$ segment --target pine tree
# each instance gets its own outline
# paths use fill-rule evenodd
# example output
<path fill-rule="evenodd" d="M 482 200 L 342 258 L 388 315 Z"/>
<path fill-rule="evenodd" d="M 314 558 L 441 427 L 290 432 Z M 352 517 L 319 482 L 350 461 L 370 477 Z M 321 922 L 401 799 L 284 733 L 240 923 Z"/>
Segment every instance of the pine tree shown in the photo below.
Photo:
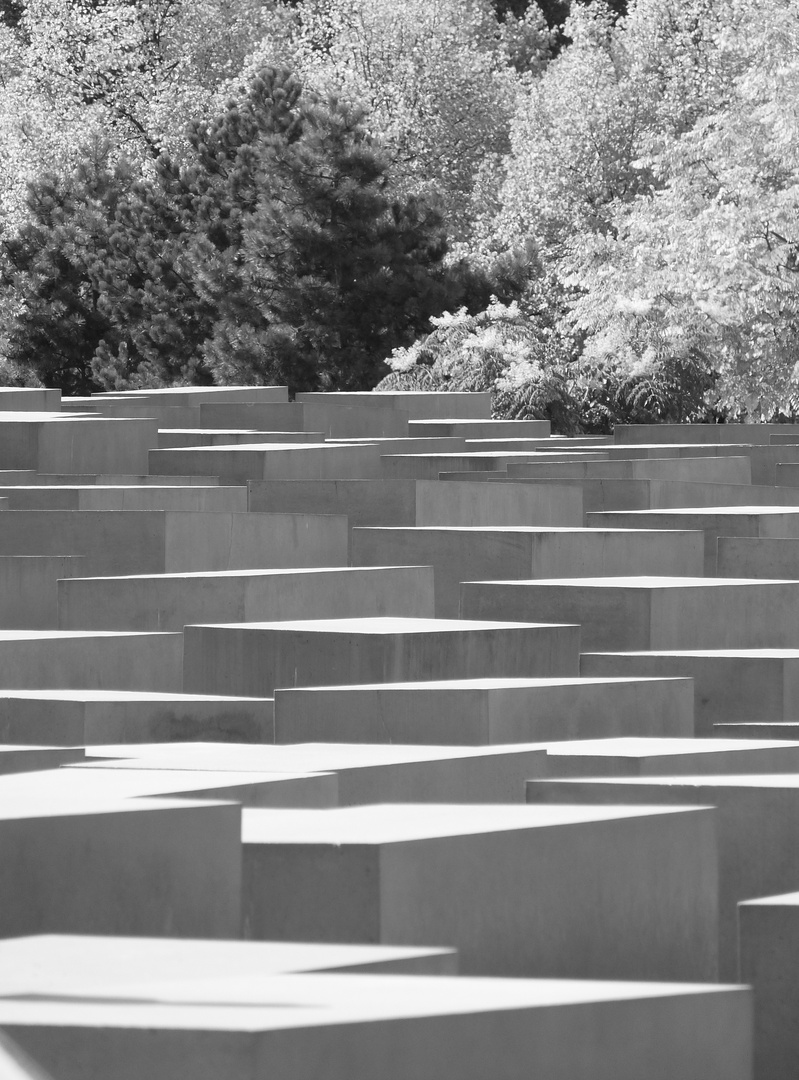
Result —
<path fill-rule="evenodd" d="M 80 169 L 69 178 L 44 177 L 30 188 L 31 221 L 6 248 L 6 288 L 20 304 L 9 335 L 8 359 L 31 365 L 42 378 L 66 391 L 232 381 L 285 382 L 296 390 L 316 387 L 369 388 L 384 374 L 383 360 L 393 348 L 411 342 L 432 315 L 457 302 L 465 286 L 463 274 L 443 270 L 446 239 L 439 213 L 422 199 L 393 199 L 386 158 L 364 127 L 361 111 L 346 103 L 308 94 L 287 70 L 266 69 L 254 79 L 248 91 L 212 121 L 195 123 L 190 133 L 191 157 L 181 167 L 162 154 L 149 177 L 136 179 L 124 161 L 109 165 L 107 146 L 94 145 Z"/>

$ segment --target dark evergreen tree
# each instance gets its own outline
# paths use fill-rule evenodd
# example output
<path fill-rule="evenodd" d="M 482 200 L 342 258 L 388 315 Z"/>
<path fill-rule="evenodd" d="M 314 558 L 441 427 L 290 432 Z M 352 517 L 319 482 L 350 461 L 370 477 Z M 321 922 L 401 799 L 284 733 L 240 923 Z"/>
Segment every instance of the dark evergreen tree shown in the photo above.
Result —
<path fill-rule="evenodd" d="M 22 304 L 11 329 L 9 360 L 30 365 L 46 381 L 68 392 L 217 381 L 287 382 L 293 389 L 318 387 L 369 388 L 383 375 L 383 359 L 396 345 L 408 344 L 426 327 L 429 316 L 457 303 L 468 286 L 463 275 L 443 269 L 446 241 L 440 214 L 422 200 L 392 198 L 387 161 L 363 125 L 361 112 L 342 102 L 306 94 L 290 72 L 267 69 L 254 80 L 247 93 L 211 122 L 196 123 L 190 135 L 193 158 L 181 169 L 162 155 L 148 178 L 135 180 L 125 162 L 109 166 L 107 147 L 94 147 L 81 170 L 65 180 L 46 176 L 30 189 L 31 222 L 6 249 L 5 284 Z"/>

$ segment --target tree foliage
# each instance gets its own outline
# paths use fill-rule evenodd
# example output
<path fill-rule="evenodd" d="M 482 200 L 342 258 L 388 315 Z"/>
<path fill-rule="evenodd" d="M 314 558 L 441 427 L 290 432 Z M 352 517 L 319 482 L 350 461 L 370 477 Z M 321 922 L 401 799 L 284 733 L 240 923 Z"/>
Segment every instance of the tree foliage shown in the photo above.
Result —
<path fill-rule="evenodd" d="M 9 332 L 8 358 L 31 366 L 53 384 L 76 392 L 89 382 L 115 388 L 213 381 L 287 382 L 294 388 L 367 387 L 375 382 L 384 356 L 396 345 L 411 342 L 433 312 L 442 310 L 457 287 L 456 276 L 441 269 L 447 243 L 437 211 L 420 199 L 395 199 L 380 149 L 364 127 L 360 111 L 337 99 L 306 93 L 289 72 L 267 68 L 254 79 L 248 91 L 214 119 L 195 123 L 190 136 L 191 154 L 183 165 L 161 154 L 150 178 L 139 178 L 125 161 L 110 162 L 108 146 L 97 144 L 83 165 L 64 180 L 48 174 L 30 189 L 30 221 L 6 247 L 6 284 L 22 303 Z"/>

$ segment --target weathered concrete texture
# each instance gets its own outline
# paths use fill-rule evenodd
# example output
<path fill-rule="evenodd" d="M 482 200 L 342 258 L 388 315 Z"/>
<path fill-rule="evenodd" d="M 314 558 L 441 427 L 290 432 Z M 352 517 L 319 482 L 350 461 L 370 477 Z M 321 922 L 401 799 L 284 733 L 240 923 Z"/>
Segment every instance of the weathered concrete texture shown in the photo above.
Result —
<path fill-rule="evenodd" d="M 243 811 L 243 907 L 245 936 L 281 940 L 301 939 L 456 946 L 463 973 L 525 976 L 710 980 L 716 977 L 717 879 L 713 812 L 707 809 L 630 811 L 625 808 L 421 805 L 396 804 L 321 811 Z"/>
<path fill-rule="evenodd" d="M 140 511 L 169 510 L 247 512 L 247 491 L 243 486 L 155 485 L 109 485 L 94 484 L 85 486 L 45 485 L 0 487 L 0 497 L 8 499 L 10 510 L 81 510 L 85 511 L 136 510 Z"/>
<path fill-rule="evenodd" d="M 529 625 L 516 623 L 392 618 L 367 618 L 185 627 L 184 691 L 188 692 L 270 696 L 275 688 L 475 677 L 576 675 L 579 629 L 573 626 Z"/>
<path fill-rule="evenodd" d="M 248 482 L 249 502 L 248 507 L 251 512 L 341 514 L 347 516 L 350 526 L 414 526 L 416 522 L 416 481 L 412 480 L 273 480 Z"/>
<path fill-rule="evenodd" d="M 745 988 L 690 984 L 632 983 L 373 975 L 323 973 L 178 981 L 152 998 L 144 986 L 120 999 L 104 1001 L 10 998 L 0 1000 L 0 1024 L 49 1067 L 60 1066 L 59 1080 L 172 1080 L 178 1075 L 203 1080 L 315 1080 L 322 1070 L 328 1080 L 486 1080 L 514 1080 L 527 1074 L 546 1080 L 751 1080 L 751 992 Z"/>
<path fill-rule="evenodd" d="M 799 1053 L 799 988 L 795 977 L 799 960 L 799 893 L 794 892 L 742 902 L 738 907 L 739 939 L 739 960 L 738 979 L 754 988 L 754 1080 L 794 1080 Z"/>
<path fill-rule="evenodd" d="M 189 695 L 140 691 L 36 689 L 30 691 L 8 690 L 0 692 L 0 738 L 6 744 L 36 744 L 65 747 L 118 743 L 128 744 L 196 740 L 258 744 L 274 742 L 274 708 L 272 699 Z"/>
<path fill-rule="evenodd" d="M 423 481 L 416 481 L 416 526 L 430 526 L 483 527 L 500 526 L 544 526 L 581 527 L 583 523 L 583 503 L 581 490 L 563 485 L 539 486 L 510 484 L 490 485 L 484 483 Z"/>
<path fill-rule="evenodd" d="M 46 932 L 168 935 L 182 937 L 236 937 L 240 915 L 240 806 L 209 801 L 104 798 L 76 795 L 25 795 L 32 778 L 52 775 L 42 773 L 0 778 L 0 890 L 4 898 L 0 911 L 0 937 Z"/>
<path fill-rule="evenodd" d="M 181 634 L 159 634 L 113 633 L 93 631 L 47 631 L 2 630 L 0 634 L 0 687 L 18 689 L 64 688 L 138 690 L 177 692 L 181 691 L 181 671 L 183 643 Z"/>
<path fill-rule="evenodd" d="M 275 741 L 282 744 L 307 741 L 473 745 L 632 735 L 691 737 L 694 731 L 692 682 L 688 679 L 508 679 L 488 678 L 457 681 L 287 689 L 275 691 Z"/>
<path fill-rule="evenodd" d="M 381 475 L 379 447 L 370 443 L 333 445 L 328 443 L 260 444 L 252 443 L 238 446 L 192 447 L 184 449 L 152 450 L 149 455 L 149 471 L 154 474 L 209 474 L 218 476 L 224 481 L 241 482 L 264 479 L 374 479 Z"/>
<path fill-rule="evenodd" d="M 585 677 L 689 677 L 694 680 L 696 734 L 705 737 L 712 736 L 716 723 L 760 721 L 770 723 L 799 718 L 799 649 L 732 649 L 721 650 L 624 652 L 620 653 L 582 653 L 580 660 L 580 674 Z"/>
<path fill-rule="evenodd" d="M 160 781 L 153 793 L 212 797 L 223 784 L 236 799 L 248 805 L 271 805 L 292 805 L 298 807 L 364 805 L 378 803 L 524 803 L 526 779 L 545 775 L 546 749 L 539 743 L 497 747 L 461 748 L 446 746 L 405 746 L 314 743 L 286 746 L 247 746 L 187 743 L 181 745 L 97 746 L 83 769 L 68 771 L 109 777 L 118 776 L 123 784 L 135 784 L 139 773 L 149 782 Z M 282 776 L 292 779 L 294 785 L 275 783 Z M 296 779 L 305 778 L 304 788 Z"/>
<path fill-rule="evenodd" d="M 86 557 L 80 572 L 87 576 L 103 576 L 260 568 L 284 568 L 308 566 L 345 566 L 348 561 L 348 523 L 343 516 L 174 511 L 11 511 L 0 516 L 0 555 L 78 555 Z"/>
<path fill-rule="evenodd" d="M 747 506 L 725 507 L 714 507 L 603 513 L 588 514 L 586 519 L 588 526 L 603 529 L 613 528 L 644 529 L 683 529 L 700 530 L 704 533 L 705 543 L 704 573 L 713 576 L 717 569 L 717 540 L 723 536 L 744 536 L 768 538 L 799 537 L 799 507 L 793 508 L 781 506 Z"/>
<path fill-rule="evenodd" d="M 799 642 L 799 582 L 685 577 L 640 577 L 556 579 L 552 580 L 467 582 L 461 586 L 461 615 L 473 619 L 502 617 L 524 621 L 572 622 L 580 624 L 582 650 L 655 650 L 717 648 L 788 648 Z"/>
<path fill-rule="evenodd" d="M 0 629 L 54 629 L 58 626 L 57 605 L 57 583 L 59 579 L 71 578 L 82 573 L 86 562 L 81 556 L 18 556 L 0 556 Z"/>
<path fill-rule="evenodd" d="M 752 537 L 728 537 L 721 536 L 718 540 L 718 553 L 717 574 L 721 577 L 737 577 L 799 579 L 799 539 L 764 539 Z"/>
<path fill-rule="evenodd" d="M 4 413 L 0 411 L 0 461 L 5 469 L 34 469 L 39 472 L 66 473 L 127 472 L 132 473 L 148 471 L 148 451 L 157 443 L 157 423 L 149 419 L 108 419 L 89 417 L 84 418 L 32 413 Z"/>
<path fill-rule="evenodd" d="M 407 413 L 410 420 L 439 419 L 468 419 L 489 420 L 491 415 L 491 392 L 440 392 L 418 391 L 381 391 L 328 393 L 318 392 L 301 392 L 296 395 L 297 402 L 329 405 L 340 404 L 371 408 L 379 405 Z"/>
<path fill-rule="evenodd" d="M 287 619 L 342 618 L 381 616 L 434 617 L 433 574 L 432 567 L 404 567 L 283 570 L 241 570 L 224 572 L 171 575 L 86 578 L 58 583 L 59 625 L 64 629 L 181 630 L 190 623 L 275 621 Z"/>
<path fill-rule="evenodd" d="M 716 808 L 715 816 L 719 864 L 719 934 L 721 979 L 737 978 L 737 906 L 738 901 L 799 888 L 799 864 L 795 858 L 797 829 L 799 825 L 799 774 L 784 775 L 681 776 L 563 780 L 530 780 L 527 785 L 528 801 L 537 804 L 573 804 L 613 806 L 655 804 L 659 809 L 666 805 L 711 806 Z"/>
<path fill-rule="evenodd" d="M 799 742 L 740 739 L 612 738 L 608 739 L 578 740 L 549 745 L 547 749 L 546 772 L 552 778 L 588 777 L 663 776 L 718 774 L 799 772 Z"/>
<path fill-rule="evenodd" d="M 441 617 L 456 617 L 460 611 L 460 583 L 470 581 L 599 576 L 639 574 L 702 574 L 703 538 L 699 532 L 659 531 L 508 526 L 480 528 L 432 526 L 424 528 L 359 528 L 352 530 L 351 557 L 352 565 L 430 564 L 435 570 L 436 613 Z"/>

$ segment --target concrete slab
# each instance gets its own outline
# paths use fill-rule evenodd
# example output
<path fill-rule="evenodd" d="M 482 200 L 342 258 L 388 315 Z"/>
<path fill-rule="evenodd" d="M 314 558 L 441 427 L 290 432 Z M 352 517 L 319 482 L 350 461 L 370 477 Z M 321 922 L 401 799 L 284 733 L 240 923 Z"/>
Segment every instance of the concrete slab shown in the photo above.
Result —
<path fill-rule="evenodd" d="M 760 485 L 776 485 L 776 466 L 782 463 L 799 461 L 799 445 L 756 445 L 749 443 L 721 444 L 707 444 L 691 443 L 677 444 L 659 443 L 653 444 L 616 445 L 605 447 L 609 458 L 613 460 L 628 458 L 699 457 L 721 457 L 746 455 L 750 458 L 752 483 Z"/>
<path fill-rule="evenodd" d="M 715 575 L 717 566 L 717 541 L 720 536 L 753 536 L 776 538 L 799 536 L 799 507 L 771 506 L 730 506 L 724 507 L 676 508 L 665 510 L 633 511 L 618 513 L 589 514 L 586 519 L 589 527 L 601 528 L 658 529 L 690 529 L 703 531 L 705 538 L 705 575 Z"/>
<path fill-rule="evenodd" d="M 64 629 L 108 629 L 182 631 L 187 624 L 214 622 L 252 622 L 297 619 L 391 616 L 426 618 L 434 617 L 433 572 L 431 567 L 403 567 L 282 570 L 242 570 L 222 572 L 167 575 L 89 578 L 58 582 L 59 625 Z"/>
<path fill-rule="evenodd" d="M 348 524 L 344 516 L 175 511 L 10 511 L 0 517 L 0 555 L 80 555 L 86 559 L 80 572 L 92 576 L 105 576 L 260 568 L 283 568 L 309 566 L 346 566 L 348 561 Z"/>
<path fill-rule="evenodd" d="M 551 423 L 545 420 L 455 419 L 410 420 L 409 433 L 443 437 L 458 435 L 468 439 L 503 437 L 520 437 L 548 439 L 551 433 Z"/>
<path fill-rule="evenodd" d="M 61 393 L 60 389 L 36 388 L 2 387 L 0 391 L 0 408 L 4 411 L 58 411 L 61 406 Z"/>
<path fill-rule="evenodd" d="M 506 617 L 522 621 L 577 622 L 581 627 L 581 647 L 585 650 L 653 650 L 719 648 L 788 648 L 799 641 L 799 582 L 695 577 L 629 577 L 566 578 L 541 580 L 465 582 L 461 587 L 461 615 L 471 619 Z"/>
<path fill-rule="evenodd" d="M 198 740 L 241 743 L 272 743 L 274 739 L 274 704 L 272 699 L 191 695 L 125 690 L 59 689 L 12 690 L 0 691 L 0 740 L 6 744 L 29 744 L 64 747 L 80 747 L 112 743 L 154 743 Z"/>
<path fill-rule="evenodd" d="M 118 401 L 131 402 L 142 401 L 146 404 L 181 405 L 200 405 L 208 403 L 267 403 L 288 401 L 288 387 L 282 386 L 225 385 L 227 386 L 181 386 L 143 389 L 120 392 L 97 393 L 90 396 L 90 400 L 101 406 L 104 403 Z"/>
<path fill-rule="evenodd" d="M 180 788 L 164 787 L 155 793 L 173 795 L 180 791 L 194 797 L 207 790 L 213 798 L 215 788 L 204 779 L 211 776 L 214 785 L 227 785 L 231 794 L 218 795 L 255 805 L 253 798 L 270 797 L 275 806 L 277 797 L 297 797 L 294 806 L 335 805 L 345 806 L 396 802 L 523 803 L 526 778 L 545 775 L 545 750 L 540 743 L 498 747 L 461 748 L 446 746 L 407 746 L 313 743 L 285 746 L 246 746 L 189 743 L 130 747 L 97 746 L 83 771 L 121 776 L 128 783 L 131 773 L 144 772 L 148 777 L 168 775 L 172 784 L 180 777 Z M 295 783 L 286 796 L 274 779 L 280 775 L 309 778 L 304 787 Z M 255 786 L 263 776 L 264 797 Z M 326 803 L 319 802 L 322 792 L 331 799 Z M 234 777 L 243 777 L 234 788 Z"/>
<path fill-rule="evenodd" d="M 579 634 L 578 627 L 460 620 L 388 618 L 367 618 L 198 626 L 187 626 L 184 632 L 184 692 L 270 696 L 275 688 L 475 677 L 576 675 Z"/>
<path fill-rule="evenodd" d="M 96 417 L 72 417 L 56 414 L 0 412 L 0 461 L 4 469 L 33 469 L 40 472 L 86 473 L 103 471 L 132 472 L 147 471 L 148 452 L 157 441 L 157 425 L 153 419 L 108 419 Z"/>
<path fill-rule="evenodd" d="M 92 762 L 85 765 L 67 765 L 51 773 L 40 772 L 34 775 L 43 785 L 42 795 L 50 796 L 55 791 L 65 796 L 127 799 L 145 799 L 156 798 L 228 801 L 252 808 L 327 808 L 339 806 L 338 779 L 336 774 L 281 771 L 276 772 L 232 770 L 148 769 L 140 762 L 122 762 L 117 766 L 107 762 Z M 519 786 L 523 793 L 524 783 L 520 782 Z M 29 792 L 23 787 L 23 796 Z"/>
<path fill-rule="evenodd" d="M 751 483 L 751 458 L 745 455 L 734 457 L 682 457 L 576 461 L 569 463 L 557 463 L 546 460 L 508 466 L 508 475 L 513 478 L 558 478 L 650 480 L 655 479 L 676 482 L 687 482 L 716 483 L 738 485 Z"/>
<path fill-rule="evenodd" d="M 491 392 L 368 391 L 364 392 L 301 392 L 296 395 L 296 400 L 301 403 L 334 404 L 339 402 L 346 405 L 373 408 L 377 406 L 387 407 L 407 413 L 409 420 L 438 419 L 471 419 L 488 420 L 491 416 Z"/>
<path fill-rule="evenodd" d="M 696 735 L 710 737 L 717 723 L 747 722 L 756 717 L 762 722 L 772 723 L 799 718 L 799 649 L 730 649 L 726 650 L 686 650 L 606 653 L 582 653 L 580 660 L 580 674 L 584 677 L 689 677 L 694 680 Z"/>
<path fill-rule="evenodd" d="M 771 434 L 785 434 L 799 430 L 797 425 L 773 423 L 681 424 L 658 423 L 654 424 L 616 425 L 614 432 L 614 440 L 616 444 L 631 444 L 655 442 L 737 443 L 746 442 L 753 444 L 768 444 Z"/>
<path fill-rule="evenodd" d="M 240 911 L 240 808 L 237 804 L 183 799 L 128 799 L 51 793 L 44 799 L 33 790 L 26 796 L 29 778 L 58 776 L 59 771 L 0 778 L 0 889 L 4 898 L 0 913 L 0 937 L 43 932 L 165 935 L 181 937 L 232 937 L 238 934 Z"/>
<path fill-rule="evenodd" d="M 583 504 L 581 492 L 577 488 L 563 486 L 489 485 L 482 483 L 426 481 L 416 481 L 416 521 L 411 523 L 420 526 L 544 526 L 583 527 Z"/>
<path fill-rule="evenodd" d="M 6 1035 L 0 1033 L 0 1080 L 51 1080 L 51 1076 L 43 1069 L 26 1053 Z"/>
<path fill-rule="evenodd" d="M 387 479 L 398 479 L 407 478 L 431 480 L 438 480 L 442 473 L 504 471 L 511 463 L 528 461 L 538 456 L 537 450 L 517 451 L 469 451 L 463 450 L 458 452 L 417 454 L 385 453 L 380 457 L 382 476 Z"/>
<path fill-rule="evenodd" d="M 799 580 L 799 539 L 764 539 L 753 537 L 733 537 L 719 536 L 718 541 L 717 570 L 718 577 L 778 578 Z"/>
<path fill-rule="evenodd" d="M 678 979 L 713 979 L 716 973 L 717 884 L 712 810 L 552 807 L 398 804 L 315 811 L 244 810 L 243 817 L 243 904 L 245 937 L 446 945 L 457 948 L 463 973 L 525 976 Z M 681 882 L 664 891 L 663 881 Z"/>
<path fill-rule="evenodd" d="M 272 480 L 248 482 L 248 507 L 251 512 L 286 513 L 308 513 L 346 515 L 350 526 L 412 526 L 416 524 L 416 481 L 412 480 Z"/>
<path fill-rule="evenodd" d="M 234 446 L 192 447 L 183 449 L 151 450 L 149 456 L 149 472 L 156 474 L 207 474 L 219 476 L 223 481 L 245 482 L 251 480 L 278 479 L 363 479 L 378 478 L 381 474 L 379 447 L 370 443 L 354 444 L 307 443 L 265 444 L 251 443 Z"/>
<path fill-rule="evenodd" d="M 716 819 L 719 866 L 719 921 L 720 973 L 722 979 L 737 978 L 737 903 L 742 900 L 794 889 L 799 885 L 799 866 L 795 858 L 797 829 L 799 825 L 799 774 L 680 776 L 628 778 L 530 780 L 527 785 L 528 802 L 536 804 L 581 804 L 594 806 L 653 805 L 713 806 L 717 808 Z"/>
<path fill-rule="evenodd" d="M 305 432 L 290 431 L 286 432 L 220 429 L 203 429 L 199 428 L 179 429 L 159 427 L 157 449 L 211 446 L 227 446 L 257 444 L 315 443 L 324 442 L 324 433 L 319 431 Z"/>
<path fill-rule="evenodd" d="M 799 772 L 799 742 L 748 739 L 698 738 L 601 738 L 560 743 L 547 746 L 546 772 L 550 778 L 701 775 L 708 774 L 774 773 Z"/>
<path fill-rule="evenodd" d="M 0 744 L 0 774 L 4 775 L 13 773 L 30 772 L 54 769 L 62 765 L 86 761 L 85 749 L 81 746 L 70 747 L 25 745 L 10 746 Z"/>
<path fill-rule="evenodd" d="M 352 531 L 351 556 L 352 565 L 433 565 L 435 576 L 436 613 L 441 617 L 456 617 L 460 610 L 461 583 L 492 579 L 573 578 L 634 574 L 694 573 L 702 574 L 702 537 L 698 532 L 615 530 L 524 526 L 468 527 L 429 526 L 422 528 L 357 528 Z"/>
<path fill-rule="evenodd" d="M 124 689 L 175 692 L 181 691 L 182 634 L 84 631 L 48 631 L 1 630 L 0 635 L 0 687 L 7 689 Z"/>
<path fill-rule="evenodd" d="M 757 1080 L 790 1080 L 795 1074 L 797 1058 L 799 1054 L 799 995 L 795 976 L 799 954 L 799 893 L 794 892 L 742 902 L 738 907 L 739 937 L 739 980 L 752 985 L 754 992 L 754 1076 Z"/>
<path fill-rule="evenodd" d="M 58 625 L 57 602 L 57 583 L 59 579 L 71 578 L 83 572 L 85 561 L 81 556 L 0 556 L 0 627 L 4 629 L 55 629 Z"/>
<path fill-rule="evenodd" d="M 169 510 L 247 512 L 247 492 L 243 486 L 155 485 L 102 485 L 97 483 L 84 486 L 53 485 L 15 486 L 0 488 L 0 497 L 9 499 L 9 510 L 80 510 L 87 511 L 136 510 L 140 511 Z"/>
<path fill-rule="evenodd" d="M 1 999 L 0 1022 L 24 1047 L 36 1046 L 41 1061 L 59 1066 L 62 1080 L 102 1080 L 112 1067 L 117 1080 L 172 1080 L 179 1073 L 200 1080 L 264 1080 L 278 1074 L 282 1080 L 308 1080 L 319 1075 L 320 1061 L 329 1080 L 405 1080 L 409 1075 L 419 1080 L 513 1080 L 527 1073 L 548 1080 L 751 1080 L 751 992 L 744 988 L 688 984 L 628 983 L 374 975 L 324 973 L 176 982 L 154 1002 L 143 984 L 139 998 L 99 1002 L 78 999 Z M 647 1038 L 630 1038 L 631 1031 L 647 1032 Z"/>
<path fill-rule="evenodd" d="M 784 721 L 784 722 L 765 723 L 759 722 L 718 723 L 714 724 L 713 733 L 716 737 L 726 739 L 739 739 L 748 740 L 752 739 L 783 740 L 793 741 L 799 739 L 799 722 Z"/>
<path fill-rule="evenodd" d="M 275 741 L 282 744 L 307 741 L 476 745 L 629 735 L 691 737 L 694 731 L 693 684 L 690 679 L 586 679 L 564 678 L 512 679 L 485 678 L 461 680 L 275 690 Z"/>
<path fill-rule="evenodd" d="M 135 997 L 148 985 L 153 994 L 173 992 L 176 985 L 192 981 L 208 986 L 216 981 L 219 989 L 231 980 L 247 981 L 272 975 L 323 972 L 354 972 L 369 974 L 457 975 L 457 952 L 447 948 L 291 942 L 259 942 L 226 940 L 90 935 L 44 934 L 0 940 L 0 995 L 4 998 L 35 995 L 39 997 L 89 997 L 110 1002 L 130 993 Z"/>

